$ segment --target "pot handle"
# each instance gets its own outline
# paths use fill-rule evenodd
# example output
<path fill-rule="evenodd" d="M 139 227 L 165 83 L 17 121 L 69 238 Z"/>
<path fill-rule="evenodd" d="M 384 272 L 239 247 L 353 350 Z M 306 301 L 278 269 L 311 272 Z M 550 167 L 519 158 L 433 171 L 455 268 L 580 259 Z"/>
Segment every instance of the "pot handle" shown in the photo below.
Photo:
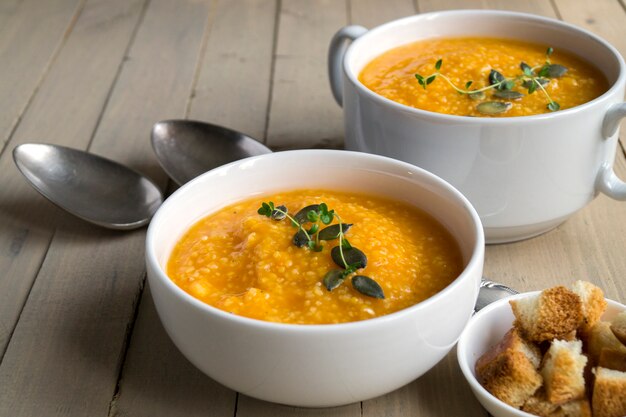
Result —
<path fill-rule="evenodd" d="M 597 189 L 612 198 L 618 200 L 626 200 L 626 183 L 617 177 L 613 169 L 613 163 L 606 162 L 602 165 L 597 180 Z M 619 103 L 610 107 L 605 116 L 602 127 L 602 134 L 605 139 L 612 137 L 618 131 L 621 121 L 626 115 L 626 103 Z"/>
<path fill-rule="evenodd" d="M 337 103 L 342 107 L 343 99 L 342 65 L 344 55 L 349 45 L 344 41 L 348 40 L 352 41 L 366 33 L 369 30 L 364 27 L 356 25 L 342 27 L 333 37 L 329 46 L 328 59 L 328 69 L 330 84 L 333 96 Z"/>

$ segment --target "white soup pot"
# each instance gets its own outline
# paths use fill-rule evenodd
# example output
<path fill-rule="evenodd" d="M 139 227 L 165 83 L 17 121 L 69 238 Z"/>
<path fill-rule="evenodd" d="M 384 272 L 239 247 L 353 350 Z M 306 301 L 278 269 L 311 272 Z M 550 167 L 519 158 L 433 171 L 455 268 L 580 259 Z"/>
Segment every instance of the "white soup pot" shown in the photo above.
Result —
<path fill-rule="evenodd" d="M 394 21 L 370 30 L 357 26 L 349 26 L 340 30 L 332 40 L 329 52 L 329 76 L 334 97 L 344 110 L 346 149 L 379 154 L 409 162 L 438 175 L 460 190 L 476 208 L 483 222 L 487 243 L 509 242 L 534 236 L 552 229 L 588 203 L 600 192 L 618 200 L 626 200 L 626 184 L 618 179 L 613 170 L 620 120 L 626 113 L 626 105 L 623 101 L 626 76 L 624 60 L 616 49 L 597 36 L 581 28 L 556 20 L 533 15 L 505 11 L 461 10 L 422 14 Z M 567 50 L 595 64 L 609 82 L 610 89 L 601 96 L 580 106 L 547 114 L 519 117 L 479 118 L 441 114 L 409 107 L 390 100 L 371 91 L 357 79 L 366 64 L 386 51 L 404 44 L 431 38 L 477 36 L 521 39 L 550 46 L 557 50 Z M 346 40 L 355 40 L 348 47 Z"/>

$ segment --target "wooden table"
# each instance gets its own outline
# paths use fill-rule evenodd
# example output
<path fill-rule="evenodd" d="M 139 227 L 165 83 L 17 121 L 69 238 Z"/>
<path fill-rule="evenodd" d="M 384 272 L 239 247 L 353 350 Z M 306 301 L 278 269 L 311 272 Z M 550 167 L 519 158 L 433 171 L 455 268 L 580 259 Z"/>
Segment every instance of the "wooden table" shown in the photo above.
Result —
<path fill-rule="evenodd" d="M 524 11 L 562 19 L 599 33 L 626 55 L 626 3 L 622 0 L 362 0 L 269 0 L 265 1 L 159 0 L 1 0 L 0 7 L 0 297 L 0 416 L 265 416 L 288 415 L 319 416 L 486 416 L 471 394 L 457 367 L 454 353 L 420 379 L 395 392 L 370 401 L 332 409 L 299 409 L 266 403 L 232 392 L 200 373 L 182 357 L 162 329 L 145 282 L 144 245 L 145 229 L 132 232 L 107 231 L 77 220 L 40 197 L 17 172 L 10 153 L 17 144 L 33 141 L 50 142 L 83 149 L 126 163 L 150 176 L 166 189 L 169 180 L 157 164 L 148 140 L 152 123 L 165 118 L 189 118 L 209 121 L 247 132 L 275 149 L 343 146 L 341 111 L 331 98 L 326 75 L 326 49 L 332 34 L 346 24 L 376 25 L 406 15 L 440 9 L 489 7 Z M 626 205 L 601 196 L 552 232 L 528 241 L 487 247 L 485 275 L 523 291 L 584 279 L 600 284 L 610 298 L 626 301 Z M 625 179 L 624 134 L 616 163 L 618 173 Z"/>

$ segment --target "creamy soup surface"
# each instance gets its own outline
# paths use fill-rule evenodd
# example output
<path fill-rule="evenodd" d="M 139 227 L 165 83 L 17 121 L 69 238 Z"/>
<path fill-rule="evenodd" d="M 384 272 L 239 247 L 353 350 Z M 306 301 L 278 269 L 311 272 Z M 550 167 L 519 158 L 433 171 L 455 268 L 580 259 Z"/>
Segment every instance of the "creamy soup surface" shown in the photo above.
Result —
<path fill-rule="evenodd" d="M 274 322 L 302 324 L 325 324 L 357 321 L 385 315 L 409 307 L 434 295 L 451 283 L 464 268 L 459 247 L 447 230 L 430 215 L 403 203 L 373 196 L 325 190 L 298 190 L 254 198 L 228 206 L 199 221 L 188 230 L 176 245 L 167 263 L 167 274 L 183 290 L 206 303 L 228 312 L 247 317 Z M 338 287 L 329 292 L 322 282 L 327 271 L 338 268 L 330 256 L 330 249 L 338 245 L 338 240 L 321 241 L 322 250 L 318 252 L 294 246 L 292 239 L 298 229 L 285 220 L 277 221 L 258 214 L 257 210 L 265 200 L 280 205 L 285 205 L 292 214 L 309 205 L 324 203 L 338 214 L 343 222 L 353 224 L 345 235 L 351 245 L 366 254 L 368 261 L 366 266 L 355 273 L 373 278 L 384 291 L 385 299 L 378 299 L 364 295 L 353 288 L 349 277 Z"/>
<path fill-rule="evenodd" d="M 489 74 L 493 68 L 507 78 L 514 78 L 523 74 L 520 66 L 522 61 L 537 72 L 546 63 L 548 46 L 510 39 L 465 37 L 461 38 L 437 38 L 408 44 L 389 50 L 374 59 L 363 68 L 358 79 L 371 90 L 394 101 L 423 110 L 454 115 L 481 117 L 504 117 L 533 115 L 552 112 L 546 105 L 552 100 L 558 103 L 561 110 L 577 106 L 595 99 L 608 90 L 608 82 L 600 71 L 591 64 L 564 50 L 554 49 L 549 57 L 550 63 L 564 66 L 568 72 L 557 78 L 550 78 L 545 87 L 545 94 L 538 85 L 531 95 L 523 84 L 525 80 L 519 79 L 511 90 L 525 95 L 521 99 L 499 98 L 493 96 L 494 90 L 484 91 L 485 97 L 481 100 L 472 99 L 466 94 L 460 94 L 441 77 L 437 77 L 424 89 L 416 79 L 415 73 L 427 77 L 436 72 L 435 64 L 441 59 L 440 73 L 449 78 L 454 85 L 463 90 L 479 89 L 490 85 Z M 477 105 L 482 101 L 492 101 L 510 103 L 510 108 L 502 113 L 486 114 L 477 110 Z M 470 88 L 465 88 L 468 81 L 472 81 Z"/>

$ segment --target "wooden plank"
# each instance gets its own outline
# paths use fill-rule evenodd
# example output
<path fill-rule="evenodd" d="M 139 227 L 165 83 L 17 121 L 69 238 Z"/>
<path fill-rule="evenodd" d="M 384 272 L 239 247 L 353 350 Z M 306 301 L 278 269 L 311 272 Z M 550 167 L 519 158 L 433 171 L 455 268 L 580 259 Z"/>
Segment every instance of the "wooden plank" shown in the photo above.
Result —
<path fill-rule="evenodd" d="M 416 13 L 415 5 L 412 0 L 388 0 L 383 4 L 378 0 L 351 0 L 348 2 L 349 8 L 349 19 L 351 23 L 361 25 L 371 29 L 372 28 L 387 22 L 407 16 L 412 15 Z"/>
<path fill-rule="evenodd" d="M 145 229 L 129 233 L 105 231 L 75 220 L 57 230 L 39 274 L 24 308 L 0 368 L 0 415 L 22 416 L 43 415 L 107 415 L 116 386 L 128 336 L 145 273 L 143 255 Z M 151 152 L 148 138 L 150 124 L 160 117 L 183 115 L 189 95 L 208 11 L 207 2 L 154 0 L 150 4 L 111 96 L 93 141 L 92 149 L 138 167 L 145 161 L 151 167 Z M 114 26 L 116 19 L 126 19 L 123 14 L 116 13 L 93 27 L 103 29 Z M 104 49 L 108 39 L 92 40 L 88 44 L 93 55 L 94 45 Z M 112 1 L 99 2 L 102 15 L 110 12 Z"/>
<path fill-rule="evenodd" d="M 302 417 L 361 417 L 361 409 L 359 404 L 354 404 L 340 407 L 328 408 L 317 408 L 319 409 L 293 407 L 265 402 L 242 395 L 240 394 L 236 417 L 274 417 L 279 416 Z"/>
<path fill-rule="evenodd" d="M 265 128 L 276 9 L 276 3 L 246 1 L 218 2 L 211 13 L 210 24 L 206 30 L 209 37 L 204 56 L 200 58 L 200 71 L 189 108 L 191 118 L 205 120 L 235 128 L 262 139 Z M 215 415 L 230 415 L 234 413 L 236 401 L 236 393 L 216 383 L 189 364 L 176 349 L 158 321 L 150 295 L 146 292 L 143 296 L 121 379 L 118 397 L 114 403 L 114 412 L 121 416 L 151 416 L 157 414 L 172 416 Z M 250 33 L 241 34 L 241 26 L 250 28 Z M 241 77 L 249 78 L 255 86 Z"/>
<path fill-rule="evenodd" d="M 156 311 L 148 287 L 143 294 L 120 384 L 120 390 L 112 406 L 110 415 L 120 417 L 126 416 L 139 417 L 166 416 L 170 417 L 181 416 L 191 417 L 196 416 L 220 416 L 233 415 L 236 401 L 236 393 L 222 386 L 206 376 L 186 360 L 171 341 L 162 326 Z"/>
<path fill-rule="evenodd" d="M 327 51 L 330 40 L 336 31 L 347 24 L 347 8 L 344 1 L 328 0 L 290 0 L 282 2 L 279 18 L 278 39 L 275 62 L 267 139 L 267 144 L 275 149 L 322 147 L 343 147 L 343 134 L 342 111 L 334 101 L 330 90 L 327 72 Z"/>
<path fill-rule="evenodd" d="M 20 123 L 11 140 L 11 147 L 29 141 L 43 141 L 81 148 L 87 147 L 128 44 L 139 17 L 144 0 L 115 1 L 93 0 L 86 5 L 79 19 Z M 3 278 L 0 282 L 0 356 L 3 352 L 47 249 L 55 226 L 71 218 L 48 202 L 30 187 L 15 167 L 10 152 L 4 152 L 0 157 L 0 170 L 4 184 L 0 189 L 0 268 L 3 272 Z M 98 53 L 94 53 L 94 45 L 98 45 Z"/>
<path fill-rule="evenodd" d="M 419 12 L 427 12 L 439 10 L 470 9 L 491 9 L 515 11 L 543 15 L 549 17 L 556 17 L 554 9 L 548 0 L 531 0 L 523 1 L 497 0 L 447 0 L 443 1 L 435 0 L 416 0 Z"/>
<path fill-rule="evenodd" d="M 52 59 L 63 43 L 66 31 L 71 29 L 74 19 L 81 11 L 83 0 L 51 0 L 42 2 L 38 0 L 25 0 L 21 2 L 10 0 L 2 3 L 0 22 L 0 46 L 0 109 L 0 153 L 3 149 L 48 68 Z"/>
<path fill-rule="evenodd" d="M 238 130 L 262 141 L 265 137 L 270 88 L 277 4 L 276 0 L 253 1 L 249 0 L 219 2 L 213 21 L 197 84 L 193 94 L 188 118 L 207 121 Z"/>

